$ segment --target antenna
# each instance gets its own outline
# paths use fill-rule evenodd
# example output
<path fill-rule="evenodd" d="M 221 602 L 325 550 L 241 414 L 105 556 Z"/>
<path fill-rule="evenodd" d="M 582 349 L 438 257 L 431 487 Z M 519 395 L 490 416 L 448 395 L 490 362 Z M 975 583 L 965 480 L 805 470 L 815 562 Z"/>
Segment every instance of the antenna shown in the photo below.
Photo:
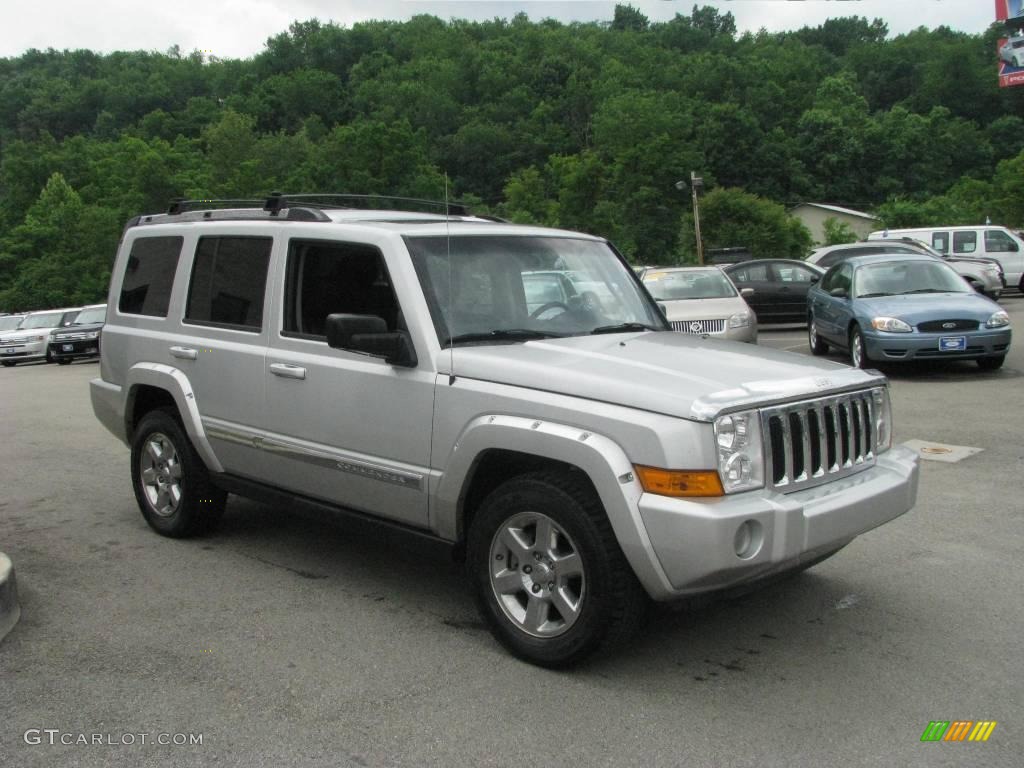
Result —
<path fill-rule="evenodd" d="M 450 220 L 450 213 L 447 171 L 444 175 L 445 187 L 444 194 L 445 210 L 446 255 L 448 270 L 448 311 L 450 368 L 449 373 L 449 386 L 453 385 L 455 381 L 454 358 L 454 341 L 455 337 L 454 320 L 454 312 L 453 275 L 451 255 Z"/>

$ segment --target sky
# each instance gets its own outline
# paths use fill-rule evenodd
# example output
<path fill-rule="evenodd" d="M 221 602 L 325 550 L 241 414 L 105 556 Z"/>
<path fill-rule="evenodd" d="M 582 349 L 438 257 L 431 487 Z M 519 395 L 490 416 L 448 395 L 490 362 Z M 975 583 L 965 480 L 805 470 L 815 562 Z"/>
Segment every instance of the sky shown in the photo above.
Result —
<path fill-rule="evenodd" d="M 16 56 L 31 48 L 86 49 L 107 53 L 117 50 L 148 50 L 162 52 L 177 44 L 184 53 L 199 50 L 220 58 L 248 58 L 261 51 L 267 38 L 286 30 L 292 21 L 314 18 L 349 26 L 356 22 L 374 19 L 404 20 L 418 14 L 431 14 L 444 19 L 457 18 L 484 20 L 525 12 L 532 19 L 554 18 L 564 21 L 611 21 L 616 3 L 590 0 L 287 0 L 187 0 L 134 2 L 130 0 L 38 0 L 7 8 L 0 29 L 0 57 Z M 689 14 L 694 4 L 711 5 L 733 13 L 740 31 L 778 31 L 818 25 L 829 17 L 857 15 L 884 20 L 894 35 L 922 26 L 933 27 L 944 25 L 963 32 L 980 33 L 995 19 L 995 0 L 631 0 L 652 21 L 668 20 L 678 13 Z M 0 0 L 0 7 L 14 5 L 17 0 Z"/>

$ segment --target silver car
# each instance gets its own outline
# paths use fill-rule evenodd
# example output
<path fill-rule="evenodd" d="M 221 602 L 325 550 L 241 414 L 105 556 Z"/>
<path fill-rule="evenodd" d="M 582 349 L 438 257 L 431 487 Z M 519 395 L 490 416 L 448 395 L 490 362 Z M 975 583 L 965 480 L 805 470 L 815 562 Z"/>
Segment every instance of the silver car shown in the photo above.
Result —
<path fill-rule="evenodd" d="M 674 331 L 750 343 L 757 342 L 757 317 L 742 296 L 753 294 L 752 289 L 744 289 L 743 295 L 718 267 L 674 267 L 676 268 L 651 269 L 644 273 L 642 281 L 654 299 L 664 307 L 665 315 Z"/>
<path fill-rule="evenodd" d="M 0 361 L 4 367 L 12 367 L 20 362 L 29 362 L 44 359 L 49 360 L 48 345 L 53 331 L 71 323 L 81 309 L 80 307 L 40 311 L 29 313 L 15 331 L 0 332 Z"/>

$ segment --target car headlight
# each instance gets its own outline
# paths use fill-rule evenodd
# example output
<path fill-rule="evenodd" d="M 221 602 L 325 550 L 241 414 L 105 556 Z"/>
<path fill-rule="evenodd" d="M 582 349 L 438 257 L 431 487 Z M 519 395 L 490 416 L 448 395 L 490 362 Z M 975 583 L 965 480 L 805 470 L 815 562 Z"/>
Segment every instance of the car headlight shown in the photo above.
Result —
<path fill-rule="evenodd" d="M 751 326 L 752 316 L 752 312 L 740 312 L 729 317 L 728 324 L 728 328 L 739 328 Z"/>
<path fill-rule="evenodd" d="M 88 339 L 94 339 L 98 338 L 100 332 L 96 331 L 94 332 L 90 332 L 86 334 L 85 338 Z"/>
<path fill-rule="evenodd" d="M 879 454 L 891 448 L 892 432 L 892 417 L 891 404 L 887 387 L 882 387 L 872 390 L 875 416 L 875 453 Z"/>
<path fill-rule="evenodd" d="M 45 335 L 42 335 L 38 336 L 32 337 L 31 341 L 46 341 L 49 337 Z"/>
<path fill-rule="evenodd" d="M 718 462 L 718 470 L 726 494 L 758 488 L 764 486 L 764 465 L 761 424 L 757 410 L 719 416 L 714 423 L 714 431 Z"/>
<path fill-rule="evenodd" d="M 1009 317 L 1006 311 L 1002 310 L 999 310 L 992 314 L 985 324 L 987 328 L 996 328 L 1008 326 L 1010 323 Z"/>
<path fill-rule="evenodd" d="M 872 327 L 876 330 L 888 332 L 904 333 L 908 333 L 912 331 L 912 327 L 901 319 L 890 317 L 874 317 L 871 322 Z"/>

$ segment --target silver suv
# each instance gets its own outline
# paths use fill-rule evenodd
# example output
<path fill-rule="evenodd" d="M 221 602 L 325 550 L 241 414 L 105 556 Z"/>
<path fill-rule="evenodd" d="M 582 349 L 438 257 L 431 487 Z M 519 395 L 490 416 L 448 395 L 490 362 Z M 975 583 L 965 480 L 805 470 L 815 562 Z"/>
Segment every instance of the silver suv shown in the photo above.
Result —
<path fill-rule="evenodd" d="M 446 543 L 461 558 L 481 613 L 498 640 L 519 657 L 544 666 L 565 666 L 623 640 L 638 626 L 650 597 L 661 602 L 727 588 L 814 565 L 863 533 L 906 512 L 916 501 L 917 454 L 893 444 L 888 384 L 881 374 L 796 355 L 674 333 L 623 258 L 603 239 L 578 233 L 503 223 L 449 208 L 448 214 L 356 209 L 347 197 L 271 197 L 261 208 L 191 210 L 188 204 L 128 222 L 113 271 L 99 377 L 90 384 L 97 419 L 131 448 L 130 473 L 144 519 L 163 536 L 183 537 L 209 530 L 219 519 L 229 492 L 264 498 L 285 498 L 382 521 Z M 574 290 L 538 304 L 528 283 L 539 273 L 571 274 Z"/>

